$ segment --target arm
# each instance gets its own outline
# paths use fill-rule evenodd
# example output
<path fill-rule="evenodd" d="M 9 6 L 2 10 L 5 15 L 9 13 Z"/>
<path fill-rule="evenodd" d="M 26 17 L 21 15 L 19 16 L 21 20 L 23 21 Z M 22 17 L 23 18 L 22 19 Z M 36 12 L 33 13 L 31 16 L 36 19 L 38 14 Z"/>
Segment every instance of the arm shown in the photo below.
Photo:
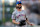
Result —
<path fill-rule="evenodd" d="M 13 18 L 12 22 L 15 24 L 19 24 L 19 22 L 16 22 Z"/>
<path fill-rule="evenodd" d="M 26 21 L 30 26 L 30 23 L 26 17 Z"/>
<path fill-rule="evenodd" d="M 15 24 L 19 24 L 19 22 L 16 22 L 16 17 L 15 19 L 16 15 L 15 12 L 16 14 L 15 10 L 12 14 L 12 22 Z"/>
<path fill-rule="evenodd" d="M 29 25 L 33 26 L 35 24 L 31 24 L 26 17 L 26 21 Z"/>

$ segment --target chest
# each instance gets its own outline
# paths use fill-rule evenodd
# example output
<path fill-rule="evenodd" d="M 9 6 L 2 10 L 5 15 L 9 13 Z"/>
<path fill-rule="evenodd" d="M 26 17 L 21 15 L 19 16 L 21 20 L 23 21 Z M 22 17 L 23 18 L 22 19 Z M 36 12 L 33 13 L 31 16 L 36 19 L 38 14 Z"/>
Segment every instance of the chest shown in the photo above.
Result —
<path fill-rule="evenodd" d="M 25 16 L 25 12 L 16 12 L 16 16 L 18 17 L 21 16 Z"/>

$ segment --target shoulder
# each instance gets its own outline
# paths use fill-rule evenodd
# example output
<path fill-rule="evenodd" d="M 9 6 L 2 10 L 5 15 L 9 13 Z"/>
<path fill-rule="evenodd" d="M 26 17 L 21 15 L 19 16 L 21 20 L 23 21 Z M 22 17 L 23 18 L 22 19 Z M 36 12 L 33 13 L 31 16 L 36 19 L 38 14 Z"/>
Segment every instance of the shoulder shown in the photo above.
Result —
<path fill-rule="evenodd" d="M 22 12 L 27 12 L 24 10 L 22 10 Z"/>
<path fill-rule="evenodd" d="M 25 12 L 25 10 L 22 10 L 22 12 Z"/>
<path fill-rule="evenodd" d="M 15 14 L 17 12 L 15 11 L 14 10 L 12 14 Z"/>

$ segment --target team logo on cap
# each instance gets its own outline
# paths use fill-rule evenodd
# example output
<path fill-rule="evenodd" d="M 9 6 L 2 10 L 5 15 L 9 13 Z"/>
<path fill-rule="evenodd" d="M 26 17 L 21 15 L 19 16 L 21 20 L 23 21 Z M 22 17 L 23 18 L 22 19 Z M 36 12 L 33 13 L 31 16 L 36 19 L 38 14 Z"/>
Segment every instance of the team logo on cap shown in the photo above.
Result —
<path fill-rule="evenodd" d="M 20 4 L 20 1 L 19 2 Z"/>

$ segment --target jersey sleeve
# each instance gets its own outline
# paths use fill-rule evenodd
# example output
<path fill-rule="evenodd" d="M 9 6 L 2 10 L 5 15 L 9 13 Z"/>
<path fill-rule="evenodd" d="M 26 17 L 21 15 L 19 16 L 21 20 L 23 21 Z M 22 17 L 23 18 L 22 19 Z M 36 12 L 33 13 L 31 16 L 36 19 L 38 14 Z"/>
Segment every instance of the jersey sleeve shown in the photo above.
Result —
<path fill-rule="evenodd" d="M 13 12 L 12 15 L 12 19 L 15 19 L 15 12 Z"/>

